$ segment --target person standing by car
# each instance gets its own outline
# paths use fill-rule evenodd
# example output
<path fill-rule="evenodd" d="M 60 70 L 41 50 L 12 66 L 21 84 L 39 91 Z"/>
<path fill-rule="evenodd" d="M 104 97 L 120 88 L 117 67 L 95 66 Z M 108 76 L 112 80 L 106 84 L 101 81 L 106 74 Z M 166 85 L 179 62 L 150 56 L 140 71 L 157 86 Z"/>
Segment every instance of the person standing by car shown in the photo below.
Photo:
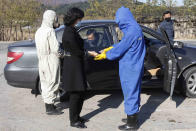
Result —
<path fill-rule="evenodd" d="M 43 101 L 44 101 L 46 109 L 46 113 L 49 115 L 59 115 L 63 113 L 57 110 L 54 104 L 55 99 L 57 98 L 58 90 L 60 82 L 60 65 L 58 53 L 59 49 L 59 44 L 56 38 L 55 32 L 54 28 L 56 28 L 58 21 L 57 17 L 55 12 L 51 10 L 44 11 L 42 24 L 41 26 L 37 31 L 35 35 L 35 40 L 37 52 L 39 63 L 38 68 L 39 66 L 39 76 L 41 85 Z"/>
<path fill-rule="evenodd" d="M 165 11 L 163 14 L 163 20 L 164 18 L 163 23 L 162 21 L 158 29 L 158 32 L 161 33 L 160 28 L 163 28 L 166 32 L 168 36 L 170 41 L 173 41 L 174 39 L 174 32 L 173 21 L 171 19 L 171 14 L 173 14 L 169 11 Z"/>
<path fill-rule="evenodd" d="M 69 109 L 70 124 L 72 127 L 81 128 L 87 128 L 84 123 L 88 121 L 80 117 L 80 115 L 82 108 L 84 100 L 85 92 L 87 85 L 84 66 L 84 58 L 85 54 L 87 54 L 84 50 L 84 42 L 83 40 L 78 33 L 75 27 L 82 19 L 84 16 L 84 12 L 81 10 L 77 8 L 72 8 L 65 14 L 64 19 L 65 29 L 63 35 L 62 41 L 63 47 L 65 51 L 65 55 L 63 65 L 63 87 L 67 93 L 68 91 L 70 96 L 69 101 L 70 104 Z M 88 52 L 89 55 L 96 56 L 97 54 L 98 53 L 92 52 Z"/>
<path fill-rule="evenodd" d="M 106 49 L 99 55 L 95 57 L 95 60 L 100 60 L 104 59 L 113 60 L 119 59 L 119 71 L 122 89 L 123 90 L 124 100 L 125 112 L 127 115 L 127 119 L 123 119 L 123 122 L 126 122 L 126 124 L 118 127 L 121 130 L 133 130 L 137 129 L 137 115 L 139 111 L 140 103 L 140 93 L 144 67 L 144 59 L 146 52 L 145 43 L 143 35 L 142 30 L 139 25 L 134 18 L 131 12 L 128 8 L 122 7 L 121 6 L 116 13 L 116 22 L 119 26 L 120 30 L 122 31 L 124 35 L 122 39 L 119 44 L 114 44 L 113 46 Z"/>

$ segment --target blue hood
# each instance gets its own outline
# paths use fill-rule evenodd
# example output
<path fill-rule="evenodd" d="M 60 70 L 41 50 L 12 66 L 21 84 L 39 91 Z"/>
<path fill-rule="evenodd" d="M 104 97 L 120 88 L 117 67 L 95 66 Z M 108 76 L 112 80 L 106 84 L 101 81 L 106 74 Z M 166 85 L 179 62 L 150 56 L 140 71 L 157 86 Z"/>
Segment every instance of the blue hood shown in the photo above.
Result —
<path fill-rule="evenodd" d="M 118 24 L 120 29 L 124 32 L 125 31 L 127 27 L 133 26 L 135 28 L 140 29 L 140 28 L 134 17 L 129 9 L 130 8 L 125 8 L 124 6 L 120 8 L 119 8 L 116 13 L 116 18 L 115 20 L 117 24 Z"/>

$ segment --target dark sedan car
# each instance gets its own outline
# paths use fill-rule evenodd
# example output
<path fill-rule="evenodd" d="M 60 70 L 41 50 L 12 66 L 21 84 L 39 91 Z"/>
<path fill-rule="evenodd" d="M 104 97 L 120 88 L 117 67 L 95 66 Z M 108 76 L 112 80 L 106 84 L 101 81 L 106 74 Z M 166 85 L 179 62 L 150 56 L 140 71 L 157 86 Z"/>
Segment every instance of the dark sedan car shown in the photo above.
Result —
<path fill-rule="evenodd" d="M 179 42 L 175 42 L 172 44 L 168 41 L 168 37 L 162 29 L 162 35 L 153 30 L 143 26 L 142 27 L 146 43 L 147 52 L 145 60 L 145 70 L 143 80 L 143 87 L 163 87 L 164 90 L 172 95 L 175 86 L 187 96 L 190 97 L 196 97 L 196 46 L 188 46 L 183 43 Z M 33 89 L 40 90 L 38 67 L 38 60 L 36 52 L 35 41 L 21 41 L 13 44 L 8 47 L 8 59 L 7 64 L 4 70 L 5 77 L 8 83 L 13 86 Z M 98 52 L 103 49 L 110 46 L 115 43 L 117 43 L 122 39 L 123 34 L 113 20 L 96 20 L 92 21 L 83 21 L 77 25 L 77 29 L 82 38 L 86 41 L 84 46 L 86 50 L 93 50 Z M 101 61 L 94 61 L 92 57 L 86 57 L 85 60 L 87 78 L 89 90 L 107 90 L 120 89 L 120 83 L 118 69 L 118 62 L 105 60 Z M 90 30 L 94 30 L 97 34 L 96 39 L 99 44 L 90 45 L 88 42 L 87 32 Z M 62 41 L 62 35 L 65 27 L 61 26 L 60 28 L 56 29 L 56 36 L 60 44 Z"/>

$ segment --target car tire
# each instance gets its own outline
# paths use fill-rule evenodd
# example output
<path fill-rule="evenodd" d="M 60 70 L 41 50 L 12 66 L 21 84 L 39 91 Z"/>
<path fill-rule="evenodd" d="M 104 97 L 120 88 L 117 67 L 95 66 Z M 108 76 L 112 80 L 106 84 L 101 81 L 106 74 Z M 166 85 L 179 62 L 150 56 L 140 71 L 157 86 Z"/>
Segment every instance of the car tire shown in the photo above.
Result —
<path fill-rule="evenodd" d="M 186 70 L 183 74 L 183 78 L 182 91 L 183 95 L 184 95 L 191 98 L 196 98 L 196 67 L 194 67 L 196 66 L 192 67 Z"/>

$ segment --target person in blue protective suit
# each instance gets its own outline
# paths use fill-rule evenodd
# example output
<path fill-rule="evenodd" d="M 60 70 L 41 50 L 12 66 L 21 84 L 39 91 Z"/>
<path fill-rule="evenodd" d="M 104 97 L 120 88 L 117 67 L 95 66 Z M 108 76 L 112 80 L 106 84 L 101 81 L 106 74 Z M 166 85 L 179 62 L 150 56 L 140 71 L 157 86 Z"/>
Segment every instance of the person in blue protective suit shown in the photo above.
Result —
<path fill-rule="evenodd" d="M 116 13 L 116 23 L 118 24 L 124 35 L 120 43 L 114 45 L 104 50 L 102 53 L 95 57 L 95 60 L 100 60 L 104 59 L 113 60 L 119 59 L 119 71 L 122 89 L 123 90 L 124 100 L 125 112 L 127 115 L 127 119 L 123 119 L 123 122 L 126 122 L 126 124 L 118 127 L 121 130 L 133 130 L 137 129 L 138 125 L 137 124 L 137 115 L 139 111 L 140 103 L 140 92 L 144 66 L 144 59 L 146 52 L 145 43 L 143 35 L 142 30 L 139 25 L 134 18 L 131 12 L 128 8 L 122 7 L 121 6 Z"/>

